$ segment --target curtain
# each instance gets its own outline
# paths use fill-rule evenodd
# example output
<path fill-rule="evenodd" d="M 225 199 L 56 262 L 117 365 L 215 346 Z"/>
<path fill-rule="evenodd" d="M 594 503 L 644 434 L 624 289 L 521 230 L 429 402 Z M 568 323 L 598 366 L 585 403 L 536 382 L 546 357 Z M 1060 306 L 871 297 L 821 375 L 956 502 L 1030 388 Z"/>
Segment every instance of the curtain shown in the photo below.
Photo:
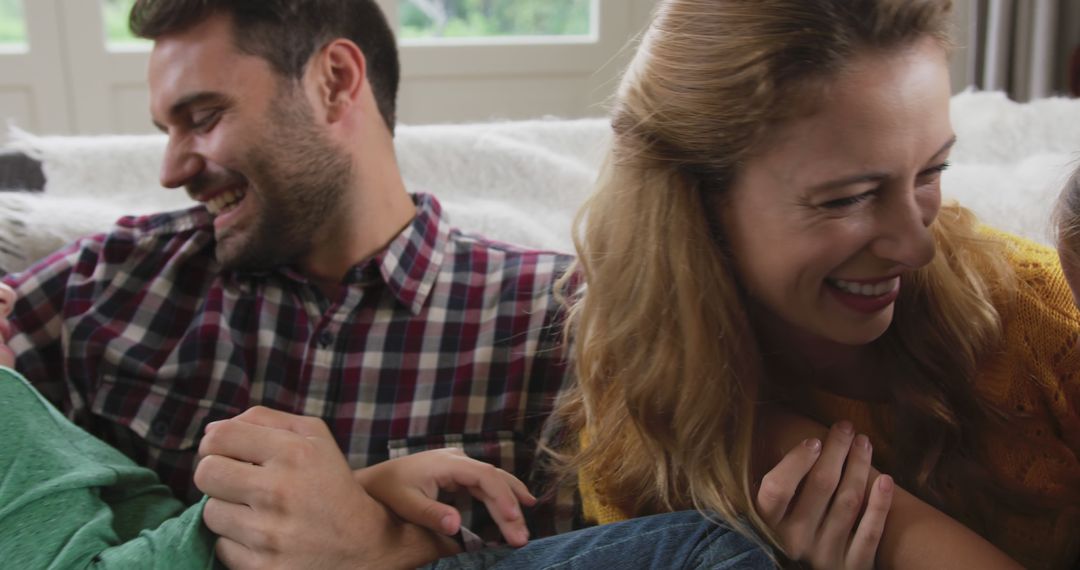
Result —
<path fill-rule="evenodd" d="M 1005 91 L 1013 100 L 1022 101 L 1058 95 L 1080 96 L 1080 0 L 956 0 L 955 5 L 958 26 L 957 35 L 959 47 L 952 66 L 957 88 L 971 86 L 981 90 Z"/>

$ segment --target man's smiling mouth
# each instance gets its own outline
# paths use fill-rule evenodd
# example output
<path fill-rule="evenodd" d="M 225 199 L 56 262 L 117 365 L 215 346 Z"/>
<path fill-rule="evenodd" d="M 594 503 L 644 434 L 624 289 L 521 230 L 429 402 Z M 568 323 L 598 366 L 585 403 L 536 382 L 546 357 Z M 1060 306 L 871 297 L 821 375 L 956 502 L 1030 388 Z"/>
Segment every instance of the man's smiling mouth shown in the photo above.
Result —
<path fill-rule="evenodd" d="M 205 202 L 206 209 L 210 214 L 215 216 L 230 212 L 236 208 L 246 195 L 246 184 L 245 186 L 227 190 Z"/>

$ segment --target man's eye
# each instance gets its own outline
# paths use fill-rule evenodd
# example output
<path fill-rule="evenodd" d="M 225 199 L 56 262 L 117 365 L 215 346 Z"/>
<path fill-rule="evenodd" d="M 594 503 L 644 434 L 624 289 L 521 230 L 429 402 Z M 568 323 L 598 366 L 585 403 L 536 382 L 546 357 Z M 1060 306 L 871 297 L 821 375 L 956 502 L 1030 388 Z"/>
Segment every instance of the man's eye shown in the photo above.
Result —
<path fill-rule="evenodd" d="M 193 114 L 191 126 L 195 129 L 205 130 L 213 126 L 221 115 L 220 110 L 210 110 L 208 111 L 201 111 Z"/>
<path fill-rule="evenodd" d="M 823 203 L 820 207 L 833 210 L 848 208 L 859 204 L 873 197 L 875 191 L 870 191 L 847 197 L 831 200 Z"/>

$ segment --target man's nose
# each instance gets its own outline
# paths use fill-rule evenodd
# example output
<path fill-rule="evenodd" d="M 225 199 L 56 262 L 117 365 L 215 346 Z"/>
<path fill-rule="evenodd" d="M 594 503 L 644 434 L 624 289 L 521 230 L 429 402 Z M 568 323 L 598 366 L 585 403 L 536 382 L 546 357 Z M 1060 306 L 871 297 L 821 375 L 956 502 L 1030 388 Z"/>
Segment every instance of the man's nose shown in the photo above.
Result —
<path fill-rule="evenodd" d="M 185 185 L 202 171 L 205 165 L 203 158 L 196 153 L 190 150 L 184 142 L 178 141 L 170 137 L 164 156 L 160 174 L 160 183 L 167 188 L 177 188 Z"/>

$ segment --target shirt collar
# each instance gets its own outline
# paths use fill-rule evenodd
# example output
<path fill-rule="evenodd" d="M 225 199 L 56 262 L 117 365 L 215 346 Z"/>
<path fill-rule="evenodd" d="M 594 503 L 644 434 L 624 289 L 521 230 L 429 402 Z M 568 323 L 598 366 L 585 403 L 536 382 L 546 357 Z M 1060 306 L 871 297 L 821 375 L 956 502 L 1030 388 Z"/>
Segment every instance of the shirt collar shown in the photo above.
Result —
<path fill-rule="evenodd" d="M 353 267 L 345 278 L 345 283 L 352 286 L 368 287 L 381 279 L 399 302 L 410 309 L 413 315 L 419 314 L 425 304 L 441 268 L 450 234 L 449 221 L 443 216 L 441 206 L 435 197 L 428 194 L 418 193 L 412 196 L 417 212 L 413 220 L 380 252 Z M 272 270 L 244 271 L 232 272 L 233 278 L 248 276 L 260 277 L 275 272 L 295 282 L 307 284 L 309 279 L 290 266 L 279 266 Z"/>
<path fill-rule="evenodd" d="M 419 314 L 425 304 L 442 266 L 450 233 L 449 221 L 443 216 L 441 206 L 434 196 L 419 193 L 412 196 L 417 208 L 417 215 L 407 227 L 370 261 L 377 267 L 390 292 L 415 315 Z"/>

